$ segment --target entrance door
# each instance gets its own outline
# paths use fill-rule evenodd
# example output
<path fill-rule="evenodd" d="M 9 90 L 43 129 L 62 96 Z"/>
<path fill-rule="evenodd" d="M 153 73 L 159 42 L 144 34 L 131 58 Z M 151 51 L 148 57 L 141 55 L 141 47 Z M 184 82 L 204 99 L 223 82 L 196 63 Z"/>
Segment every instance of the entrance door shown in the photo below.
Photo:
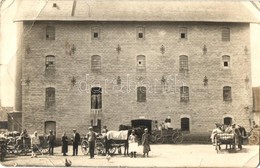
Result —
<path fill-rule="evenodd" d="M 56 134 L 56 122 L 54 121 L 46 121 L 45 124 L 45 134 L 49 134 L 49 131 L 52 130 L 54 135 Z"/>
<path fill-rule="evenodd" d="M 227 125 L 231 125 L 232 123 L 232 118 L 230 117 L 225 117 L 224 120 L 224 124 Z"/>
<path fill-rule="evenodd" d="M 181 118 L 181 130 L 184 131 L 190 131 L 190 129 L 189 118 L 183 117 L 185 118 Z"/>

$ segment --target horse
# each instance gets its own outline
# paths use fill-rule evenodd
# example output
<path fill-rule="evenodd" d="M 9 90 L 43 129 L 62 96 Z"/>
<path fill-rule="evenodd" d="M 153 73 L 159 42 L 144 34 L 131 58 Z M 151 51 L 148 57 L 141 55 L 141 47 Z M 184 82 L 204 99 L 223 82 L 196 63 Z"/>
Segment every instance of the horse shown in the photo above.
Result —
<path fill-rule="evenodd" d="M 107 144 L 106 149 L 109 149 L 113 143 L 120 144 L 124 144 L 124 156 L 129 155 L 129 151 L 128 153 L 129 148 L 129 144 L 128 139 L 132 131 L 134 130 L 138 140 L 140 142 L 143 132 L 141 128 L 132 128 L 131 126 L 121 125 L 119 127 L 119 131 L 108 131 L 106 135 L 107 137 L 105 138 L 106 144 L 105 142 L 106 146 Z M 119 138 L 114 138 L 110 135 L 114 133 L 119 134 L 121 134 L 121 137 Z M 109 152 L 110 151 L 106 150 L 106 153 L 109 154 Z"/>

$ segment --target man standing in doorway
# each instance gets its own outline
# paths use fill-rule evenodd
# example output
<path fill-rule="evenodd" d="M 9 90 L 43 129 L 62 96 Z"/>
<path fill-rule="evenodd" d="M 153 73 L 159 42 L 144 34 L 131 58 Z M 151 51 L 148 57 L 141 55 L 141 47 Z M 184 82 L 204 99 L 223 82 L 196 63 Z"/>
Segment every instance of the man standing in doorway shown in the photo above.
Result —
<path fill-rule="evenodd" d="M 78 154 L 78 145 L 80 142 L 80 134 L 76 132 L 76 129 L 73 129 L 73 135 L 72 139 L 73 143 L 73 156 L 77 156 Z"/>
<path fill-rule="evenodd" d="M 53 135 L 53 131 L 51 130 L 50 129 L 49 134 L 47 140 L 48 140 L 49 148 L 49 155 L 53 155 L 54 153 L 55 138 L 55 135 Z"/>

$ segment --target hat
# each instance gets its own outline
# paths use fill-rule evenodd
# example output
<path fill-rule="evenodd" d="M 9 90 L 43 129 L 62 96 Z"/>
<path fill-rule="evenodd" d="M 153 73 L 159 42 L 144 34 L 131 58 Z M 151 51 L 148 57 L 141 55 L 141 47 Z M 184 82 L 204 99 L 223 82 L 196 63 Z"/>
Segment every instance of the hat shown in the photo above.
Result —
<path fill-rule="evenodd" d="M 148 131 L 148 129 L 146 128 L 143 130 Z"/>
<path fill-rule="evenodd" d="M 76 129 L 73 129 L 73 131 L 76 131 Z"/>
<path fill-rule="evenodd" d="M 52 133 L 54 131 L 51 130 L 48 132 Z"/>
<path fill-rule="evenodd" d="M 91 130 L 89 129 L 93 129 L 93 127 L 89 127 L 88 129 Z"/>

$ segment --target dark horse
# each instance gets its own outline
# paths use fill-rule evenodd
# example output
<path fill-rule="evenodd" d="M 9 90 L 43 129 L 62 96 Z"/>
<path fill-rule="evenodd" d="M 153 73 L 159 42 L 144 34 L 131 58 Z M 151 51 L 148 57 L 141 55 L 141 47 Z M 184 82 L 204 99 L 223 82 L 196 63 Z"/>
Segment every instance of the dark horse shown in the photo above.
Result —
<path fill-rule="evenodd" d="M 129 150 L 129 144 L 128 139 L 132 131 L 134 130 L 137 137 L 139 143 L 141 140 L 142 134 L 144 133 L 143 129 L 139 128 L 132 128 L 132 126 L 122 125 L 119 126 L 119 131 L 127 130 L 128 131 L 127 134 L 127 139 L 125 140 L 106 139 L 108 138 L 104 139 L 106 140 L 106 153 L 110 154 L 108 149 L 112 146 L 111 145 L 115 143 L 116 144 L 123 144 L 124 148 L 124 155 L 129 155 L 128 148 Z"/>

